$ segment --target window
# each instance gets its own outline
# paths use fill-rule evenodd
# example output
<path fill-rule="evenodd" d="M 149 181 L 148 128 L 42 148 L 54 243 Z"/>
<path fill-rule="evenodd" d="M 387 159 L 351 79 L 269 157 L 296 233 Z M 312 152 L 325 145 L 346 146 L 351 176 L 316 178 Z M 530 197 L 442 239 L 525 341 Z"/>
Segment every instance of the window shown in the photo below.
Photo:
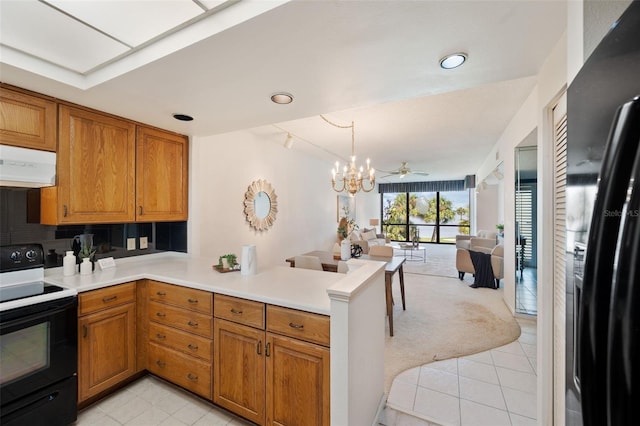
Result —
<path fill-rule="evenodd" d="M 470 213 L 469 190 L 460 191 L 412 192 L 381 193 L 383 230 L 392 241 L 413 241 L 437 243 L 455 243 L 455 234 L 470 234 Z"/>

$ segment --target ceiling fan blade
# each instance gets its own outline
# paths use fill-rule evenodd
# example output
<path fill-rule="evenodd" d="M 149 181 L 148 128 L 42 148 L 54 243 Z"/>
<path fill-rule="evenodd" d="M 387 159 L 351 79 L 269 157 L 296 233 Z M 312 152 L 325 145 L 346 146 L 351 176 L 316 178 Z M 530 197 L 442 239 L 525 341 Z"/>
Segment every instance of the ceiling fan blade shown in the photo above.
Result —
<path fill-rule="evenodd" d="M 430 174 L 426 172 L 416 171 L 415 171 L 411 173 L 414 173 L 412 174 L 427 176 Z"/>
<path fill-rule="evenodd" d="M 388 174 L 390 175 L 381 176 L 380 178 L 382 179 L 390 177 L 391 177 L 395 176 L 392 174 Z"/>

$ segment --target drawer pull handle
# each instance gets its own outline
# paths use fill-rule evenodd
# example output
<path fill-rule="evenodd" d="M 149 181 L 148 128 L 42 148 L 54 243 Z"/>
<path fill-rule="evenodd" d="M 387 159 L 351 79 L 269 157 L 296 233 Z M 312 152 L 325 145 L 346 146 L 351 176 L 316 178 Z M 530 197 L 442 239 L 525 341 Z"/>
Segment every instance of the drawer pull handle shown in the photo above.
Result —
<path fill-rule="evenodd" d="M 262 344 L 261 339 L 257 344 L 257 354 L 260 355 L 262 354 Z"/>
<path fill-rule="evenodd" d="M 291 322 L 289 324 L 290 327 L 296 329 L 301 330 L 305 327 L 304 326 L 303 324 L 295 324 Z"/>
<path fill-rule="evenodd" d="M 156 361 L 156 363 L 159 367 L 163 367 L 167 364 L 166 363 L 160 360 Z"/>
<path fill-rule="evenodd" d="M 198 300 L 197 299 L 193 299 L 189 298 L 188 301 L 189 303 L 193 304 L 198 303 Z"/>
<path fill-rule="evenodd" d="M 197 351 L 199 346 L 190 344 L 189 343 L 188 348 L 193 351 Z"/>
<path fill-rule="evenodd" d="M 117 299 L 117 295 L 111 295 L 113 296 L 103 297 L 103 299 L 102 299 L 104 303 L 107 303 Z"/>
<path fill-rule="evenodd" d="M 265 355 L 266 357 L 270 357 L 270 343 L 266 343 L 265 348 Z"/>
<path fill-rule="evenodd" d="M 139 206 L 139 214 L 142 215 L 143 215 L 143 206 Z"/>
<path fill-rule="evenodd" d="M 166 316 L 166 314 L 158 312 L 157 311 L 156 316 L 157 316 L 161 318 L 165 318 Z"/>
<path fill-rule="evenodd" d="M 164 297 L 162 296 L 166 296 L 166 292 L 158 291 L 156 294 L 159 296 Z"/>
<path fill-rule="evenodd" d="M 188 373 L 187 376 L 188 379 L 193 381 L 197 381 L 198 380 L 198 376 L 194 375 L 190 373 Z"/>
<path fill-rule="evenodd" d="M 67 205 L 63 205 L 63 212 L 64 210 L 63 216 L 66 217 L 68 216 L 68 210 Z"/>
<path fill-rule="evenodd" d="M 199 325 L 197 324 L 199 323 L 190 321 L 189 320 L 188 325 L 192 327 L 196 327 Z"/>
<path fill-rule="evenodd" d="M 163 340 L 166 339 L 166 335 L 163 335 L 159 333 L 157 333 L 156 336 L 156 338 Z"/>
<path fill-rule="evenodd" d="M 83 337 L 86 338 L 88 334 L 88 328 L 86 324 L 83 325 L 83 330 L 84 332 Z"/>
<path fill-rule="evenodd" d="M 244 312 L 242 310 L 238 310 L 234 308 L 230 308 L 232 309 L 230 310 L 232 314 L 236 315 L 240 315 Z"/>

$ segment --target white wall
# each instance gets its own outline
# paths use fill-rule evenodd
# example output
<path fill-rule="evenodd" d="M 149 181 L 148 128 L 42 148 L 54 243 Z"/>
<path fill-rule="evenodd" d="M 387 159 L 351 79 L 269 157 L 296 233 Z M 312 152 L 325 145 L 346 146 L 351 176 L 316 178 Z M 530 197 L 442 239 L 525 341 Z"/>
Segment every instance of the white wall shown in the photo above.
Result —
<path fill-rule="evenodd" d="M 500 209 L 499 194 L 500 185 L 494 183 L 493 185 L 489 185 L 484 189 L 476 193 L 476 201 L 477 205 L 476 216 L 476 230 L 485 230 L 495 232 L 497 232 L 496 226 L 500 221 Z"/>
<path fill-rule="evenodd" d="M 336 193 L 331 189 L 330 180 L 331 164 L 284 147 L 281 140 L 268 140 L 247 130 L 205 137 L 194 137 L 191 142 L 189 242 L 188 251 L 193 254 L 211 257 L 212 264 L 217 262 L 219 256 L 228 253 L 234 253 L 240 256 L 244 244 L 256 244 L 259 270 L 274 265 L 286 265 L 285 258 L 312 250 L 330 250 L 336 239 L 337 224 L 336 217 Z M 271 183 L 277 196 L 278 210 L 274 225 L 266 231 L 258 232 L 249 227 L 243 212 L 244 195 L 249 184 L 256 179 L 265 179 Z"/>

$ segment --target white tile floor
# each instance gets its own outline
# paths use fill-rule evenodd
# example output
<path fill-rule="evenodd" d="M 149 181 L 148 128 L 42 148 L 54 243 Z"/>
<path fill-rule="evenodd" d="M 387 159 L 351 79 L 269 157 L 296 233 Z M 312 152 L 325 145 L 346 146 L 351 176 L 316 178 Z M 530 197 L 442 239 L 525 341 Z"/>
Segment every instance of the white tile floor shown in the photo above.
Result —
<path fill-rule="evenodd" d="M 469 356 L 430 363 L 404 372 L 394 379 L 387 401 L 387 405 L 380 423 L 387 426 L 405 426 L 448 425 L 465 426 L 536 425 L 536 322 L 529 319 L 517 319 L 523 332 L 518 340 L 498 348 Z"/>
<path fill-rule="evenodd" d="M 153 376 L 146 376 L 79 412 L 75 426 L 184 426 L 189 425 L 198 426 L 249 425 L 253 424 L 246 421 L 212 405 L 188 392 L 184 391 Z"/>

